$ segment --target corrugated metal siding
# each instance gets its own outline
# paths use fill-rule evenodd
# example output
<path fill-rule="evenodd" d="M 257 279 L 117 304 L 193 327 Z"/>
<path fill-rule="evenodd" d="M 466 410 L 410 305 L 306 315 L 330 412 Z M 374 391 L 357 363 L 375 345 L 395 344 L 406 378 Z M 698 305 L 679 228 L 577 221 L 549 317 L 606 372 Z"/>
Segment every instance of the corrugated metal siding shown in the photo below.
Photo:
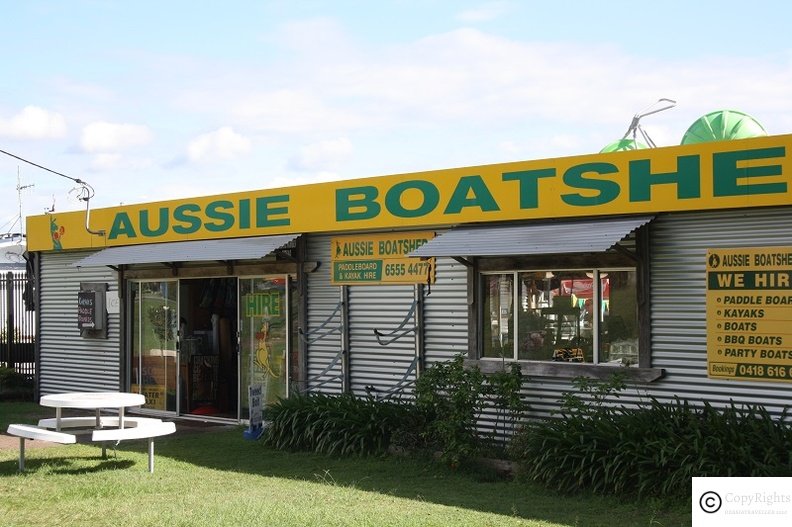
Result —
<path fill-rule="evenodd" d="M 40 323 L 39 330 L 40 354 L 40 374 L 39 378 L 41 395 L 71 391 L 117 391 L 121 388 L 120 377 L 121 368 L 120 321 L 118 314 L 110 314 L 108 318 L 108 339 L 81 338 L 77 323 L 77 296 L 81 282 L 108 282 L 108 290 L 117 292 L 117 274 L 107 267 L 87 268 L 76 268 L 73 264 L 91 253 L 87 252 L 71 252 L 66 253 L 46 253 L 41 255 Z"/>
<path fill-rule="evenodd" d="M 384 346 L 379 344 L 374 333 L 375 329 L 386 335 L 382 337 L 383 342 L 388 342 L 397 336 L 386 336 L 397 329 L 410 311 L 414 297 L 414 287 L 410 285 L 385 285 L 367 286 L 349 286 L 350 357 L 351 389 L 355 394 L 362 395 L 366 393 L 365 386 L 372 386 L 376 389 L 375 394 L 387 392 L 396 386 L 404 376 L 415 356 L 415 337 L 413 331 Z M 415 328 L 414 320 L 411 316 L 402 329 Z"/>
<path fill-rule="evenodd" d="M 763 404 L 771 411 L 777 411 L 781 406 L 792 404 L 792 383 L 782 383 L 734 381 L 709 379 L 706 374 L 706 249 L 711 248 L 781 246 L 792 246 L 792 207 L 766 209 L 670 214 L 656 219 L 651 225 L 652 349 L 652 366 L 666 368 L 666 376 L 662 381 L 649 385 L 648 394 L 667 400 L 676 395 L 693 400 L 707 400 L 715 404 L 727 404 L 731 399 L 737 403 Z"/>
<path fill-rule="evenodd" d="M 695 402 L 708 401 L 717 406 L 726 406 L 731 400 L 738 404 L 762 404 L 771 412 L 778 413 L 784 405 L 792 405 L 792 384 L 784 383 L 733 381 L 709 379 L 706 372 L 706 250 L 710 248 L 775 246 L 792 245 L 792 208 L 783 208 L 667 214 L 656 218 L 650 225 L 651 335 L 651 366 L 665 369 L 665 377 L 658 381 L 621 392 L 615 404 L 633 405 L 653 397 L 667 402 L 679 397 Z M 562 394 L 573 389 L 571 381 L 544 377 L 531 378 L 529 373 L 522 393 L 531 407 L 530 417 L 546 417 L 557 411 Z M 483 416 L 481 426 L 486 429 L 491 425 L 491 414 Z"/>
<path fill-rule="evenodd" d="M 731 401 L 764 405 L 774 413 L 792 402 L 792 384 L 714 380 L 706 377 L 706 340 L 705 269 L 707 249 L 719 247 L 750 247 L 792 245 L 792 208 L 784 208 L 668 214 L 656 218 L 650 225 L 652 367 L 665 368 L 666 376 L 662 380 L 622 392 L 614 403 L 632 405 L 652 397 L 668 401 L 677 396 L 694 401 L 705 401 L 724 406 Z M 377 344 L 372 331 L 375 327 L 384 331 L 398 327 L 412 302 L 412 288 L 398 286 L 358 287 L 350 288 L 350 307 L 352 384 L 355 393 L 361 393 L 366 384 L 386 387 L 400 379 L 413 356 L 413 336 L 383 348 Z M 464 266 L 449 258 L 438 258 L 437 281 L 424 301 L 426 365 L 468 352 L 467 294 L 467 273 Z M 308 277 L 309 295 L 309 324 L 314 328 L 323 322 L 336 305 L 339 297 L 338 287 L 329 286 L 329 237 L 309 238 L 309 258 L 323 261 L 323 267 Z M 529 372 L 523 388 L 524 398 L 530 406 L 530 417 L 546 417 L 557 411 L 562 394 L 574 388 L 570 380 L 530 376 Z M 337 335 L 309 347 L 308 361 L 310 373 L 321 371 L 337 353 L 341 342 Z M 482 429 L 491 430 L 494 420 L 494 412 L 486 412 L 480 423 Z M 632 248 L 634 240 L 632 236 L 621 244 Z"/>
<path fill-rule="evenodd" d="M 365 395 L 367 386 L 376 387 L 376 393 L 384 393 L 399 385 L 415 357 L 415 336 L 410 333 L 385 346 L 379 344 L 374 333 L 374 329 L 387 334 L 399 327 L 408 313 L 414 299 L 414 287 L 410 285 L 383 285 L 379 286 L 349 286 L 350 380 L 352 392 Z M 447 360 L 460 353 L 467 354 L 467 288 L 466 267 L 449 258 L 437 258 L 436 283 L 432 285 L 424 299 L 424 347 L 427 366 L 436 361 Z M 308 305 L 307 313 L 308 327 L 303 329 L 309 332 L 315 330 L 329 318 L 340 298 L 340 287 L 330 285 L 330 236 L 310 236 L 308 240 L 308 259 L 323 262 L 318 270 L 307 275 Z M 310 386 L 327 378 L 315 378 L 329 365 L 340 349 L 341 335 L 333 334 L 307 345 L 308 377 L 317 379 Z M 340 381 L 331 381 L 319 388 L 323 392 L 336 393 L 341 389 Z M 323 331 L 338 326 L 338 316 Z M 414 327 L 414 322 L 410 317 L 403 329 Z M 341 373 L 340 364 L 333 368 L 333 373 Z M 403 390 L 408 393 L 413 389 L 409 383 Z M 414 380 L 414 373 L 409 374 L 407 381 Z M 382 336 L 383 341 L 391 340 Z"/>
<path fill-rule="evenodd" d="M 426 366 L 429 367 L 434 362 L 449 360 L 459 354 L 468 355 L 468 316 L 467 293 L 467 270 L 465 266 L 450 258 L 436 258 L 436 283 L 432 285 L 424 302 L 424 345 Z"/>
<path fill-rule="evenodd" d="M 331 264 L 329 260 L 331 252 L 329 236 L 307 236 L 307 260 L 322 262 L 315 272 L 306 274 L 307 310 L 307 327 L 302 329 L 307 334 L 306 355 L 308 386 L 309 390 L 318 384 L 323 383 L 317 390 L 328 393 L 340 393 L 342 388 L 340 377 L 325 383 L 328 378 L 341 373 L 341 360 L 324 376 L 318 377 L 331 363 L 341 349 L 341 335 L 337 332 L 319 338 L 320 335 L 339 327 L 341 320 L 340 310 L 330 319 L 340 300 L 340 287 L 330 285 Z M 323 329 L 318 328 L 327 322 Z M 316 331 L 315 335 L 310 333 Z"/>

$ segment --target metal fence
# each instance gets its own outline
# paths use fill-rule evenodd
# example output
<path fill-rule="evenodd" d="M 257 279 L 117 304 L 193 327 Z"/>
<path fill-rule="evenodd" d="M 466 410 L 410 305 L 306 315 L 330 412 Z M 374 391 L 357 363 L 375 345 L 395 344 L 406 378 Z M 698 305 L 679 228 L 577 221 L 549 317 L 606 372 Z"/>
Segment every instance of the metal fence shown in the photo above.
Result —
<path fill-rule="evenodd" d="M 0 366 L 11 368 L 31 379 L 35 378 L 35 347 L 36 323 L 35 312 L 27 310 L 26 301 L 26 294 L 31 293 L 28 289 L 28 279 L 25 272 L 9 272 L 0 275 Z"/>

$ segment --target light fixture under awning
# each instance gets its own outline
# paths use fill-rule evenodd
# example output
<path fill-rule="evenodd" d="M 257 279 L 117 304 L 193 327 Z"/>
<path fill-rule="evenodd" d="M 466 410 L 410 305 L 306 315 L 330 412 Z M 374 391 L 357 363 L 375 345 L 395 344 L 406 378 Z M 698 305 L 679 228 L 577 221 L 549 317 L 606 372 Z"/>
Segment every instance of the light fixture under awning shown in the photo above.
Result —
<path fill-rule="evenodd" d="M 458 227 L 436 237 L 409 254 L 413 257 L 440 257 L 497 256 L 603 252 L 609 249 L 636 229 L 652 220 L 653 216 L 643 216 L 592 220 L 532 224 Z"/>
<path fill-rule="evenodd" d="M 105 266 L 115 266 L 133 264 L 188 262 L 203 261 L 224 261 L 262 258 L 292 242 L 300 234 L 289 234 L 258 237 L 209 240 L 198 240 L 114 247 L 104 249 L 75 263 L 74 267 Z"/>

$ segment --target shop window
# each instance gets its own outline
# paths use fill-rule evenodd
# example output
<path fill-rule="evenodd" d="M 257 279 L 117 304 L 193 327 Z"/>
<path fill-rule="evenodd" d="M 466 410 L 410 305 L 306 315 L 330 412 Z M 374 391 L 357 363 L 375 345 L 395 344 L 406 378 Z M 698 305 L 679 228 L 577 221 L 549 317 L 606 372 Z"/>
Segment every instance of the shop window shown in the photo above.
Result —
<path fill-rule="evenodd" d="M 596 364 L 637 365 L 639 336 L 637 298 L 637 274 L 635 269 L 602 268 L 581 270 L 563 270 L 555 269 L 485 273 L 481 275 L 481 306 L 482 358 L 490 358 Z"/>

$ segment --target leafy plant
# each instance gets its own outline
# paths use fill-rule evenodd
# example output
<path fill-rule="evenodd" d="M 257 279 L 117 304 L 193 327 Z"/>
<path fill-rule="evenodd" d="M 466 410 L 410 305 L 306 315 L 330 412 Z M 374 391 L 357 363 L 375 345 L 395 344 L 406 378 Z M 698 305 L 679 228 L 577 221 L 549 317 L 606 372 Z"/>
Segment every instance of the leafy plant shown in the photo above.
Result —
<path fill-rule="evenodd" d="M 483 409 L 483 394 L 485 390 L 485 377 L 477 367 L 465 369 L 463 362 L 463 357 L 459 355 L 451 361 L 434 364 L 422 374 L 416 382 L 415 393 L 417 407 L 430 417 L 425 435 L 428 441 L 440 449 L 442 460 L 454 466 L 477 454 L 481 445 L 476 430 L 477 421 Z"/>
<path fill-rule="evenodd" d="M 391 444 L 391 438 L 397 430 L 413 427 L 422 427 L 423 418 L 413 405 L 396 401 L 379 401 L 369 398 L 359 398 L 349 394 L 336 395 L 318 394 L 294 394 L 286 399 L 281 399 L 265 410 L 264 417 L 267 422 L 264 433 L 264 442 L 275 448 L 289 450 L 305 450 L 328 454 L 351 455 L 366 455 L 384 453 Z"/>
<path fill-rule="evenodd" d="M 34 383 L 32 379 L 25 375 L 17 372 L 13 368 L 0 367 L 0 399 L 5 400 L 33 400 Z"/>
<path fill-rule="evenodd" d="M 523 382 L 523 377 L 520 363 L 511 362 L 507 370 L 487 375 L 484 393 L 496 411 L 496 418 L 494 428 L 494 442 L 499 443 L 513 434 L 516 424 L 528 407 L 521 395 L 521 390 Z"/>
<path fill-rule="evenodd" d="M 769 476 L 792 475 L 792 428 L 786 420 L 786 409 L 778 419 L 761 406 L 731 404 L 720 410 L 705 402 L 699 406 L 678 398 L 669 403 L 653 399 L 635 408 L 603 404 L 623 389 L 623 381 L 612 379 L 604 382 L 578 381 L 578 386 L 588 398 L 582 397 L 580 393 L 564 395 L 562 399 L 562 418 L 528 425 L 518 432 L 510 446 L 511 457 L 520 462 L 523 476 L 563 492 L 573 492 L 586 489 L 602 494 L 637 494 L 641 496 L 689 497 L 692 476 Z"/>

